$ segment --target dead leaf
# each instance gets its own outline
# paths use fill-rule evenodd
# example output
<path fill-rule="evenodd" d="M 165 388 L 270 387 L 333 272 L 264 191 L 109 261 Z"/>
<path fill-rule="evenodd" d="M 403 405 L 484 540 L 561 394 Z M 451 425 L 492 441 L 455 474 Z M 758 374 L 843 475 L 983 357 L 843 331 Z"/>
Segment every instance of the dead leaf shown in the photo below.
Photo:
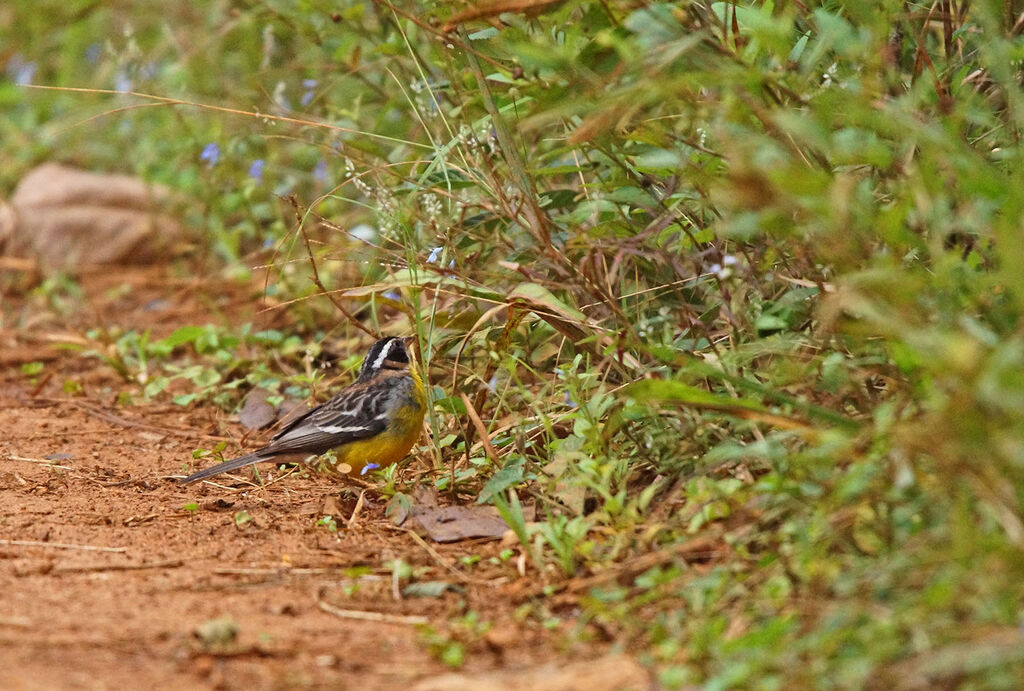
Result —
<path fill-rule="evenodd" d="M 491 506 L 471 505 L 473 506 L 454 506 L 435 508 L 413 507 L 412 518 L 431 540 L 440 543 L 445 543 L 476 538 L 501 538 L 510 527 L 498 516 L 496 509 Z"/>
<path fill-rule="evenodd" d="M 239 416 L 239 420 L 243 427 L 249 430 L 258 430 L 266 428 L 277 420 L 277 409 L 266 400 L 272 395 L 266 388 L 255 388 L 246 395 Z"/>
<path fill-rule="evenodd" d="M 421 486 L 415 488 L 412 493 L 413 502 L 415 507 L 420 509 L 439 508 L 439 503 L 438 492 L 435 486 Z"/>
<path fill-rule="evenodd" d="M 568 479 L 566 475 L 566 471 L 570 461 L 565 455 L 558 455 L 543 468 L 543 472 L 554 480 L 553 486 L 547 490 L 575 515 L 582 515 L 586 497 L 586 489 L 579 484 Z"/>
<path fill-rule="evenodd" d="M 220 498 L 210 499 L 200 502 L 200 509 L 207 511 L 223 511 L 232 508 L 235 502 Z"/>
<path fill-rule="evenodd" d="M 342 514 L 342 509 L 338 501 L 338 497 L 332 494 L 326 497 L 320 510 L 321 515 L 340 517 Z M 311 513 L 315 513 L 315 510 L 308 512 Z"/>
<path fill-rule="evenodd" d="M 574 129 L 567 140 L 568 144 L 575 145 L 590 141 L 602 135 L 614 131 L 618 122 L 626 110 L 626 107 L 610 107 L 588 115 L 579 126 Z"/>
<path fill-rule="evenodd" d="M 305 413 L 309 410 L 309 406 L 302 400 L 295 398 L 285 398 L 276 409 L 277 419 L 282 426 L 286 425 L 295 418 Z"/>

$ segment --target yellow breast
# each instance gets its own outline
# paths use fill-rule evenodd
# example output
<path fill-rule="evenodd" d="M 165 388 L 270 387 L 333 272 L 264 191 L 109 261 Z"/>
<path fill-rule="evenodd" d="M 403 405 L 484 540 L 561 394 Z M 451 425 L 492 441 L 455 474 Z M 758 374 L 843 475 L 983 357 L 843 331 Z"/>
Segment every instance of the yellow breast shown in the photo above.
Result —
<path fill-rule="evenodd" d="M 365 467 L 372 463 L 384 468 L 404 458 L 420 436 L 426 409 L 426 398 L 423 384 L 418 372 L 412 367 L 409 373 L 413 381 L 409 395 L 397 400 L 385 431 L 375 437 L 351 442 L 336 450 L 338 462 L 336 469 L 351 475 L 360 475 Z M 346 465 L 351 470 L 345 471 Z"/>

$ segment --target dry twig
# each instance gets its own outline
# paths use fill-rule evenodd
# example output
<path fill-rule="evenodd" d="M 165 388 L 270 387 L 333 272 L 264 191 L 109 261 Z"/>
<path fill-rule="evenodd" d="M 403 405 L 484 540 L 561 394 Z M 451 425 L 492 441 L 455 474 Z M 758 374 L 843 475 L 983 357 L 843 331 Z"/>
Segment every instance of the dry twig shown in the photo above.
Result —
<path fill-rule="evenodd" d="M 175 559 L 139 564 L 105 564 L 74 566 L 59 566 L 54 568 L 52 572 L 65 573 L 76 573 L 110 571 L 131 571 L 168 568 L 176 568 L 184 565 L 184 561 L 179 559 Z"/>
<path fill-rule="evenodd" d="M 88 545 L 80 545 L 65 543 L 46 542 L 25 540 L 12 540 L 0 539 L 0 546 L 16 546 L 37 547 L 47 549 L 58 549 L 88 551 L 124 553 L 128 551 L 126 547 L 108 547 Z"/>
<path fill-rule="evenodd" d="M 396 624 L 415 625 L 425 624 L 430 621 L 427 617 L 412 615 L 398 615 L 369 611 L 344 609 L 338 608 L 318 599 L 317 606 L 323 611 L 341 618 Z"/>
<path fill-rule="evenodd" d="M 489 586 L 497 586 L 506 580 L 501 578 L 490 581 L 469 576 L 463 573 L 450 564 L 447 560 L 427 543 L 422 537 L 410 529 L 404 528 L 405 531 L 441 566 L 457 577 L 460 581 L 470 584 Z"/>

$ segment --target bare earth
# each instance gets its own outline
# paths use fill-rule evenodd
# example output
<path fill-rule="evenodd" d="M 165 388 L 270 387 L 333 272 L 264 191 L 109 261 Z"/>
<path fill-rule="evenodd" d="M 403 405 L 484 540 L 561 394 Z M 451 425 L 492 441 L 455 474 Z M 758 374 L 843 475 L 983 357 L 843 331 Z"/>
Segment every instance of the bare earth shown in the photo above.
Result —
<path fill-rule="evenodd" d="M 258 314 L 259 290 L 211 288 L 195 279 L 172 278 L 164 269 L 120 270 L 83 275 L 84 310 L 61 318 L 43 309 L 41 300 L 22 294 L 4 297 L 0 354 L 0 689 L 91 688 L 293 688 L 375 689 L 510 688 L 527 678 L 471 677 L 492 671 L 530 669 L 544 678 L 547 662 L 594 659 L 606 651 L 603 643 L 566 643 L 573 619 L 552 631 L 514 616 L 532 582 L 518 574 L 514 561 L 487 563 L 503 549 L 498 542 L 474 541 L 443 545 L 422 542 L 384 516 L 384 499 L 370 489 L 349 526 L 361 488 L 344 491 L 326 478 L 294 474 L 263 487 L 233 482 L 181 487 L 169 476 L 180 474 L 193 449 L 228 440 L 228 454 L 236 449 L 243 430 L 231 416 L 211 406 L 181 407 L 168 402 L 119 406 L 116 394 L 134 389 L 104 363 L 56 345 L 93 325 L 152 328 L 157 338 L 184 324 L 255 321 L 265 327 L 268 313 Z M 400 596 L 385 561 L 400 558 L 415 567 L 415 581 L 444 580 L 459 586 L 438 598 Z M 463 640 L 466 653 L 460 676 L 438 677 L 451 672 L 430 648 L 431 634 L 416 619 L 425 617 L 436 636 Z M 586 682 L 588 690 L 624 687 L 644 678 L 629 659 L 621 658 L 610 669 L 632 673 L 632 683 L 610 677 Z M 469 637 L 448 622 L 471 611 L 493 627 Z M 41 360 L 46 366 L 39 376 L 26 376 L 20 366 Z M 338 532 L 316 523 L 326 513 L 336 514 Z M 64 393 L 68 379 L 82 384 L 82 395 Z M 457 560 L 469 554 L 482 557 L 471 569 Z M 244 510 L 253 520 L 238 525 L 236 515 Z M 568 682 L 549 688 L 577 688 Z"/>

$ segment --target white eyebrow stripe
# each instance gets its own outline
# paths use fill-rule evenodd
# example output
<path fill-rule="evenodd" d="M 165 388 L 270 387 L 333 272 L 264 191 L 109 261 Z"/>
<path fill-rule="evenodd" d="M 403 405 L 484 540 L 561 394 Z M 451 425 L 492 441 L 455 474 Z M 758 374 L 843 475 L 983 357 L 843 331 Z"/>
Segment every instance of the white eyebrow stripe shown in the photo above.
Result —
<path fill-rule="evenodd" d="M 380 369 L 390 353 L 392 346 L 398 341 L 392 340 L 385 344 L 377 358 L 371 365 L 371 369 Z"/>
<path fill-rule="evenodd" d="M 356 426 L 340 426 L 326 425 L 324 426 L 317 426 L 317 430 L 330 434 L 337 434 L 355 432 L 364 431 L 368 428 L 364 425 Z"/>

